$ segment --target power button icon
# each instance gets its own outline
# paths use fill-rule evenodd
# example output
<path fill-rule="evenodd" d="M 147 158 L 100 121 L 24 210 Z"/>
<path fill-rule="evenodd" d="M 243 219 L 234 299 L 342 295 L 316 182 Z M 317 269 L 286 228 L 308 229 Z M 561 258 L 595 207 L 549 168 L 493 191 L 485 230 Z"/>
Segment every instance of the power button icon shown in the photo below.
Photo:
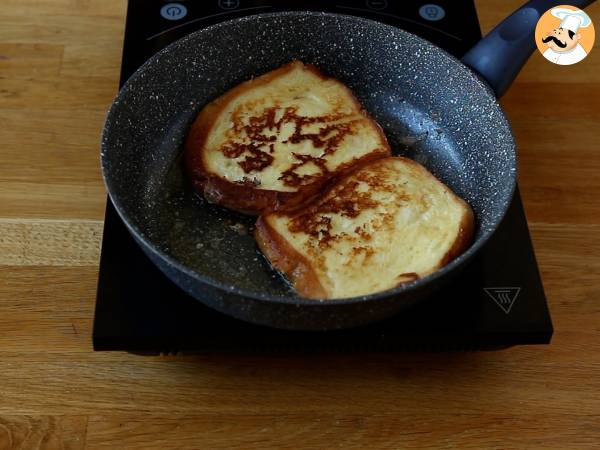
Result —
<path fill-rule="evenodd" d="M 166 19 L 174 21 L 179 20 L 183 18 L 187 15 L 187 8 L 183 4 L 177 3 L 168 3 L 163 6 L 160 11 L 161 16 Z"/>
<path fill-rule="evenodd" d="M 419 13 L 422 18 L 429 21 L 439 21 L 445 17 L 445 10 L 440 6 L 436 4 L 425 4 L 419 8 Z"/>

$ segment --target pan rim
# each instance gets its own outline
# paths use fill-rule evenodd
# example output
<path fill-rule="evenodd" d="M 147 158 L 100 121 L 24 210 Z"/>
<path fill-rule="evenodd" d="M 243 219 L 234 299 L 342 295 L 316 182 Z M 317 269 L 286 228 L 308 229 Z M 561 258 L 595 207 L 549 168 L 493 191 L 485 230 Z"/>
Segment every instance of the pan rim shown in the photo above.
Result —
<path fill-rule="evenodd" d="M 347 14 L 311 11 L 282 11 L 256 14 L 233 19 L 215 24 L 186 35 L 162 49 L 147 60 L 128 78 L 113 100 L 105 118 L 101 140 L 101 172 L 108 195 L 119 216 L 137 242 L 156 257 L 164 261 L 171 267 L 200 283 L 230 294 L 261 301 L 282 304 L 322 307 L 328 305 L 336 306 L 348 304 L 375 302 L 418 290 L 432 284 L 450 272 L 462 266 L 475 256 L 494 234 L 502 222 L 513 200 L 517 185 L 518 165 L 515 139 L 509 120 L 490 87 L 480 76 L 454 56 L 430 42 L 401 28 L 370 19 Z M 443 267 L 420 279 L 389 289 L 371 294 L 360 296 L 329 299 L 309 299 L 298 296 L 290 296 L 272 295 L 249 291 L 216 280 L 190 268 L 158 248 L 139 227 L 129 220 L 126 210 L 116 197 L 109 181 L 105 161 L 106 157 L 105 142 L 112 124 L 110 120 L 122 97 L 126 95 L 130 86 L 150 66 L 163 55 L 181 46 L 185 46 L 188 40 L 193 40 L 199 35 L 208 34 L 214 30 L 236 23 L 259 20 L 272 17 L 325 17 L 348 20 L 363 25 L 369 24 L 402 33 L 450 59 L 482 89 L 491 98 L 502 122 L 510 137 L 509 146 L 512 166 L 505 178 L 505 186 L 510 187 L 502 200 L 504 207 L 500 214 L 464 252 Z M 157 267 L 164 273 L 163 268 Z"/>

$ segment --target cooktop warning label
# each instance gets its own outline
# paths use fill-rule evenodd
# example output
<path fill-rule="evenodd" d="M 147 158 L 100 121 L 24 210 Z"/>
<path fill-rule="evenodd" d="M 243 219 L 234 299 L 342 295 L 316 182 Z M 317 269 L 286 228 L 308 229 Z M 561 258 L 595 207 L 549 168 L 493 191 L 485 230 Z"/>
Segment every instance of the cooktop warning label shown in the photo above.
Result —
<path fill-rule="evenodd" d="M 521 289 L 520 287 L 491 287 L 489 288 L 484 288 L 484 290 L 491 299 L 508 315 L 518 296 Z"/>

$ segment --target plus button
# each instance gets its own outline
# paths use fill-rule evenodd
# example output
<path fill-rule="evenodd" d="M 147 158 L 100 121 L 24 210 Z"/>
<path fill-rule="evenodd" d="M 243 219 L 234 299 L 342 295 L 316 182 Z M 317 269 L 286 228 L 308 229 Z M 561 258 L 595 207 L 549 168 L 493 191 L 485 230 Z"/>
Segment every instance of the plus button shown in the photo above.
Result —
<path fill-rule="evenodd" d="M 240 4 L 239 0 L 219 0 L 218 3 L 219 7 L 223 9 L 227 9 L 229 10 L 238 8 Z"/>

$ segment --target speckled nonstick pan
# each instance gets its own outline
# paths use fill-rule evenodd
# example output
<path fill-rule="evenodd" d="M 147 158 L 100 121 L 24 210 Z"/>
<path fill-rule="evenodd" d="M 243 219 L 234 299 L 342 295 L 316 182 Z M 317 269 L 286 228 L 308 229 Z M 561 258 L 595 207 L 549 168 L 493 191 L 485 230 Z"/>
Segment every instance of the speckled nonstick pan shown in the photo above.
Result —
<path fill-rule="evenodd" d="M 499 224 L 510 203 L 516 183 L 516 158 L 514 137 L 495 96 L 503 93 L 533 49 L 533 26 L 541 13 L 558 2 L 535 0 L 511 16 L 475 47 L 461 62 L 430 43 L 400 29 L 353 16 L 305 12 L 275 13 L 246 17 L 206 28 L 179 40 L 154 56 L 128 80 L 110 108 L 102 139 L 102 169 L 111 200 L 138 243 L 157 266 L 182 289 L 204 303 L 224 313 L 250 322 L 288 329 L 317 330 L 351 327 L 376 321 L 410 307 L 444 284 L 480 250 Z M 301 299 L 270 267 L 258 251 L 250 229 L 256 220 L 206 203 L 192 193 L 184 177 L 180 159 L 184 138 L 194 117 L 205 104 L 237 84 L 297 58 L 346 83 L 384 129 L 395 152 L 419 160 L 472 206 L 477 218 L 474 244 L 462 255 L 432 275 L 391 290 L 363 297 L 324 301 Z"/>

